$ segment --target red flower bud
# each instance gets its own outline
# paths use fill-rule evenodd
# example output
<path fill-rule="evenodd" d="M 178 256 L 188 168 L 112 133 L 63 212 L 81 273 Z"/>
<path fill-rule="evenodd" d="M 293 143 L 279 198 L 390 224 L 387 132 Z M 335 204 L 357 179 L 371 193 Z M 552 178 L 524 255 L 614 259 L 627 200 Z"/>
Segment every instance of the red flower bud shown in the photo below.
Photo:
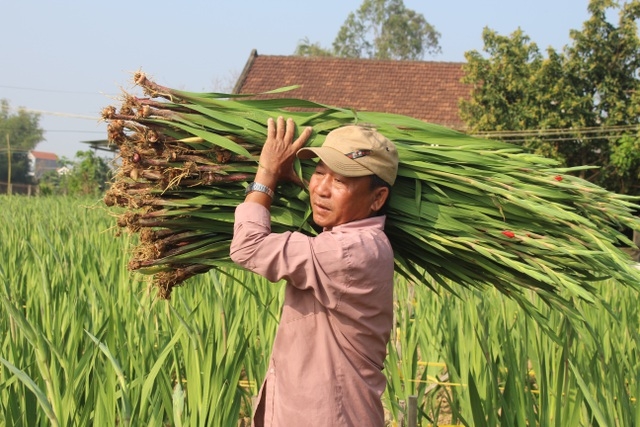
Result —
<path fill-rule="evenodd" d="M 506 230 L 501 232 L 503 233 L 502 234 L 509 238 L 513 238 L 515 237 L 515 233 L 511 232 L 513 231 Z"/>

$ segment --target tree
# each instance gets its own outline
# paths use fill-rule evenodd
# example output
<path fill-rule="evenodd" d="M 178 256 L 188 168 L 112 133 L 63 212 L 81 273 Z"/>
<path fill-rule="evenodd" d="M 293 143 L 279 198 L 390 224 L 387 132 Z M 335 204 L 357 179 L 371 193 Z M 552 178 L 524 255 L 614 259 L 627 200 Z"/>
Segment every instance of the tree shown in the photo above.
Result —
<path fill-rule="evenodd" d="M 315 43 L 310 43 L 307 38 L 300 42 L 295 51 L 296 55 L 313 56 L 333 56 L 355 58 L 395 59 L 400 60 L 418 60 L 423 58 L 425 54 L 435 54 L 440 52 L 439 39 L 440 35 L 431 24 L 427 22 L 423 15 L 405 7 L 403 0 L 364 0 L 360 7 L 355 13 L 351 12 L 340 29 L 333 43 L 333 49 L 326 49 Z"/>
<path fill-rule="evenodd" d="M 307 37 L 300 41 L 295 50 L 294 55 L 301 56 L 335 56 L 331 50 L 323 48 L 319 43 L 311 43 Z"/>
<path fill-rule="evenodd" d="M 27 152 L 22 150 L 14 151 L 12 147 L 9 151 L 6 147 L 1 149 L 0 150 L 0 181 L 4 182 L 19 183 L 29 183 L 30 179 L 28 175 L 29 163 Z"/>
<path fill-rule="evenodd" d="M 89 150 L 85 151 L 78 151 L 75 156 L 80 161 L 75 163 L 68 177 L 68 183 L 69 193 L 73 195 L 94 195 L 105 191 L 106 187 L 111 175 L 111 171 L 106 161 L 102 158 L 96 155 L 94 151 Z"/>
<path fill-rule="evenodd" d="M 96 155 L 94 151 L 89 150 L 85 151 L 78 151 L 74 160 L 70 160 L 64 157 L 59 162 L 67 172 L 61 173 L 57 171 L 49 171 L 44 174 L 39 181 L 40 195 L 47 195 L 92 196 L 98 195 L 106 190 L 106 188 L 112 176 L 112 170 L 105 159 Z"/>
<path fill-rule="evenodd" d="M 467 52 L 464 82 L 472 85 L 472 99 L 461 102 L 461 114 L 471 133 L 489 132 L 490 137 L 505 139 L 520 143 L 538 153 L 557 158 L 568 166 L 596 165 L 598 169 L 584 170 L 583 176 L 597 184 L 617 192 L 640 194 L 640 151 L 638 119 L 640 110 L 640 81 L 637 74 L 640 69 L 640 43 L 636 21 L 640 16 L 640 0 L 633 0 L 620 7 L 614 0 L 591 0 L 588 7 L 591 16 L 584 24 L 581 31 L 573 30 L 570 34 L 572 43 L 559 52 L 549 47 L 546 59 L 534 44 L 518 29 L 510 37 L 501 36 L 487 28 L 483 33 L 485 57 L 476 51 Z M 619 21 L 617 26 L 607 21 L 610 11 L 619 8 Z"/>
<path fill-rule="evenodd" d="M 35 113 L 30 113 L 20 108 L 17 113 L 11 114 L 9 102 L 3 98 L 0 102 L 0 181 L 9 181 L 8 177 L 9 169 L 11 169 L 11 182 L 27 182 L 28 162 L 27 153 L 43 140 L 44 131 L 39 126 L 40 115 Z M 9 160 L 9 153 L 11 153 L 11 157 Z"/>
<path fill-rule="evenodd" d="M 484 49 L 490 56 L 486 58 L 476 51 L 466 53 L 467 63 L 465 67 L 464 82 L 472 85 L 473 89 L 471 101 L 462 103 L 461 112 L 470 130 L 474 132 L 491 130 L 495 131 L 528 129 L 537 122 L 530 116 L 530 105 L 538 95 L 530 83 L 542 64 L 542 58 L 535 43 L 531 43 L 529 38 L 518 29 L 509 37 L 501 36 L 486 27 L 483 33 Z"/>

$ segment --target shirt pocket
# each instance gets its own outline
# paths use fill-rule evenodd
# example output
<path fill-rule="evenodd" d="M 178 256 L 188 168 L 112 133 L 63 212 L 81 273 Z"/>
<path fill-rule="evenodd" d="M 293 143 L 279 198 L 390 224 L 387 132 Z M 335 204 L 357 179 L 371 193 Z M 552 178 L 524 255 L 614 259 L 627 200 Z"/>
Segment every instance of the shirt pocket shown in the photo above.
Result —
<path fill-rule="evenodd" d="M 313 315 L 317 313 L 317 301 L 311 290 L 307 290 L 303 291 L 288 285 L 285 291 L 285 299 L 281 319 L 281 323 L 289 323 Z"/>

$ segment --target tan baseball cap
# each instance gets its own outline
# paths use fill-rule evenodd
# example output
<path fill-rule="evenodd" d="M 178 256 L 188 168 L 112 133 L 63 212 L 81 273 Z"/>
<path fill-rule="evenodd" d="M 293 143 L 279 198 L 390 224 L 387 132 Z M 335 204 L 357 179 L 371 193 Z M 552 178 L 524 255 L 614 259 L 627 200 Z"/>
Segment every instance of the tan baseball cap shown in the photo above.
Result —
<path fill-rule="evenodd" d="M 391 141 L 372 128 L 355 125 L 349 125 L 335 129 L 327 134 L 325 141 L 321 147 L 304 147 L 297 152 L 297 157 L 301 159 L 308 159 L 318 157 L 334 172 L 347 177 L 355 177 L 371 175 L 376 175 L 390 185 L 393 185 L 396 179 L 399 161 L 396 147 Z"/>

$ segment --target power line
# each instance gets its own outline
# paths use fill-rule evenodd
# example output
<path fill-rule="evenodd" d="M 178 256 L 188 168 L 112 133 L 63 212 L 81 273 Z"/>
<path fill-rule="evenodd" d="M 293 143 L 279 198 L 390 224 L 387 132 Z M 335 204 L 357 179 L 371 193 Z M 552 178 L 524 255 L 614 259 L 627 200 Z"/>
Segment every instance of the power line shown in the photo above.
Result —
<path fill-rule="evenodd" d="M 26 112 L 44 115 L 50 115 L 62 117 L 84 119 L 98 121 L 102 118 L 98 116 L 92 116 L 73 113 L 55 111 L 51 111 L 34 109 L 23 107 L 16 107 L 9 105 L 9 110 Z"/>
<path fill-rule="evenodd" d="M 512 143 L 524 143 L 529 141 L 533 138 L 539 138 L 545 142 L 577 142 L 584 143 L 589 141 L 606 139 L 605 140 L 619 139 L 625 133 L 640 131 L 640 125 L 619 125 L 617 126 L 606 126 L 560 129 L 535 129 L 515 131 L 510 130 L 502 131 L 495 131 L 477 132 L 472 136 L 491 139 L 506 139 Z"/>
<path fill-rule="evenodd" d="M 89 116 L 71 113 L 60 112 L 56 112 L 40 110 L 21 108 L 22 112 L 23 111 L 40 114 L 57 116 L 71 118 L 87 119 L 96 121 L 101 119 L 100 117 L 94 116 Z"/>
<path fill-rule="evenodd" d="M 45 133 L 87 133 L 102 134 L 106 133 L 103 131 L 94 131 L 74 130 L 44 130 Z"/>
<path fill-rule="evenodd" d="M 581 143 L 589 141 L 606 139 L 607 140 L 616 139 L 620 137 L 620 135 L 599 135 L 601 136 L 581 137 L 568 137 L 546 138 L 541 139 L 544 142 L 577 142 Z M 523 138 L 511 139 L 506 140 L 510 143 L 522 143 L 529 142 L 532 138 Z"/>
<path fill-rule="evenodd" d="M 615 133 L 632 131 L 636 131 L 640 130 L 640 125 L 620 125 L 618 126 L 603 126 L 593 127 L 571 128 L 545 129 L 516 130 L 494 131 L 485 131 L 475 132 L 473 136 L 489 137 L 493 137 L 497 136 L 501 137 L 534 136 L 545 136 L 568 135 L 598 134 Z"/>
<path fill-rule="evenodd" d="M 100 134 L 104 134 L 106 131 L 94 130 L 88 130 L 68 129 L 42 129 L 43 133 L 83 133 Z M 0 130 L 8 130 L 19 129 L 19 126 L 8 126 L 0 126 Z"/>
<path fill-rule="evenodd" d="M 58 93 L 73 94 L 95 95 L 102 94 L 101 92 L 75 91 L 64 90 L 48 89 L 36 88 L 4 85 L 0 85 L 0 88 L 31 91 L 42 92 Z"/>
<path fill-rule="evenodd" d="M 97 116 L 91 116 L 72 113 L 39 110 L 20 107 L 9 107 L 9 109 L 26 112 L 45 115 L 51 115 L 61 117 L 74 118 L 97 121 L 101 120 L 101 118 Z"/>

